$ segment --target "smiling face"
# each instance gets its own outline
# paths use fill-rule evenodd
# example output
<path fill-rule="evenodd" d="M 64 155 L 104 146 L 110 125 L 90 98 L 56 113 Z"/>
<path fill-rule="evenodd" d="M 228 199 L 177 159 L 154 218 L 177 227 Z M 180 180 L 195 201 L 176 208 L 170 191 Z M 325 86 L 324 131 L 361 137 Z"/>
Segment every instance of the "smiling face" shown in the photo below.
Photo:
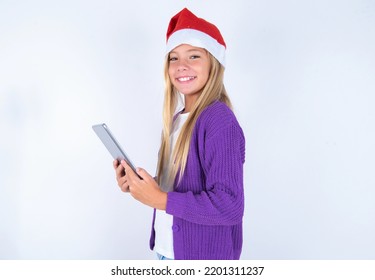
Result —
<path fill-rule="evenodd" d="M 210 60 L 208 52 L 205 49 L 183 44 L 172 50 L 169 55 L 169 66 L 168 71 L 169 77 L 173 85 L 179 92 L 185 96 L 185 104 L 193 102 L 198 98 L 209 78 L 210 66 Z"/>

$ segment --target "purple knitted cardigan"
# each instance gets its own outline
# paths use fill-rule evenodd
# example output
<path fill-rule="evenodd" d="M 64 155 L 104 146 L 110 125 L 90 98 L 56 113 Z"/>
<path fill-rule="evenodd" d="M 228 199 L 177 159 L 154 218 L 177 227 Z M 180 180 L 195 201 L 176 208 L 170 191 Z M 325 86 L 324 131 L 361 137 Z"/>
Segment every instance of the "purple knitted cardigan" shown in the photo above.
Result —
<path fill-rule="evenodd" d="M 239 259 L 242 248 L 242 221 L 244 209 L 243 174 L 243 166 L 245 159 L 245 141 L 243 132 L 233 113 L 224 103 L 217 101 L 206 108 L 198 118 L 193 131 L 186 168 L 179 184 L 175 186 L 174 191 L 168 193 L 166 212 L 173 215 L 173 242 L 175 259 Z M 154 226 L 155 216 L 154 212 L 150 242 L 150 248 L 153 249 L 155 242 L 155 233 Z"/>

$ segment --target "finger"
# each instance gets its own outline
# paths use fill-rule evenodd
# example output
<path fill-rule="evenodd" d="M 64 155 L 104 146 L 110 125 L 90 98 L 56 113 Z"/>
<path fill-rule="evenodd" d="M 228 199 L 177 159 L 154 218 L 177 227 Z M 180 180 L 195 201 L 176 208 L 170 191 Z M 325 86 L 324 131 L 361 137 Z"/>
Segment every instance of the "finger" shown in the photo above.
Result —
<path fill-rule="evenodd" d="M 123 166 L 122 165 L 118 165 L 118 167 L 116 169 L 116 177 L 118 180 L 123 177 L 125 176 L 125 171 Z"/>
<path fill-rule="evenodd" d="M 138 175 L 144 180 L 147 182 L 151 180 L 154 180 L 152 176 L 145 170 L 141 168 L 137 168 L 136 170 Z"/>
<path fill-rule="evenodd" d="M 125 183 L 121 186 L 120 187 L 121 191 L 126 192 L 130 192 L 130 186 L 126 183 Z"/>
<path fill-rule="evenodd" d="M 119 159 L 118 161 L 117 159 L 113 161 L 113 166 L 116 171 L 117 176 L 120 176 L 121 177 L 125 175 L 124 169 L 121 165 Z"/>
<path fill-rule="evenodd" d="M 121 162 L 121 166 L 124 168 L 125 172 L 130 178 L 135 178 L 133 177 L 137 175 L 135 173 L 125 160 L 122 160 Z"/>
<path fill-rule="evenodd" d="M 124 187 L 123 186 L 128 184 L 128 183 L 125 176 L 122 177 L 118 178 L 117 179 L 117 183 L 120 188 Z"/>

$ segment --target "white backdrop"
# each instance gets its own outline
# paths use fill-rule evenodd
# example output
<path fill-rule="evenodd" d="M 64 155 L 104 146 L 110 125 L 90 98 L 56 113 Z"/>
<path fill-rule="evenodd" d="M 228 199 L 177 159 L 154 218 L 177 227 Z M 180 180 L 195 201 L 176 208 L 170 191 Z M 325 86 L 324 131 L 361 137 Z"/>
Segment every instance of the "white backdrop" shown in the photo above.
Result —
<path fill-rule="evenodd" d="M 165 33 L 170 17 L 186 6 L 198 15 L 213 22 L 220 28 L 228 46 L 225 82 L 247 140 L 245 174 L 246 207 L 244 221 L 244 236 L 243 259 L 375 259 L 375 181 L 374 177 L 375 141 L 375 2 L 368 0 L 332 0 L 302 1 L 291 0 L 185 1 L 117 1 L 113 0 L 23 1 L 0 0 L 0 259 L 155 259 L 154 254 L 148 248 L 152 210 L 120 192 L 116 185 L 111 158 L 91 129 L 93 123 L 107 122 L 136 164 L 154 174 L 160 135 L 163 88 L 162 66 L 165 46 Z"/>

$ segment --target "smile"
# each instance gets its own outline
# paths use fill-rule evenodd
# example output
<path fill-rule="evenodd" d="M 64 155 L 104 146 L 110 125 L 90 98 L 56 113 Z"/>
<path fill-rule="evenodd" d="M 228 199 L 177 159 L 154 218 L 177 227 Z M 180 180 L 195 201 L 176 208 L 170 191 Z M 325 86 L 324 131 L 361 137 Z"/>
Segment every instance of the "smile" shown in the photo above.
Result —
<path fill-rule="evenodd" d="M 187 77 L 183 77 L 175 78 L 180 82 L 185 82 L 193 80 L 197 77 L 195 76 L 191 76 Z"/>

